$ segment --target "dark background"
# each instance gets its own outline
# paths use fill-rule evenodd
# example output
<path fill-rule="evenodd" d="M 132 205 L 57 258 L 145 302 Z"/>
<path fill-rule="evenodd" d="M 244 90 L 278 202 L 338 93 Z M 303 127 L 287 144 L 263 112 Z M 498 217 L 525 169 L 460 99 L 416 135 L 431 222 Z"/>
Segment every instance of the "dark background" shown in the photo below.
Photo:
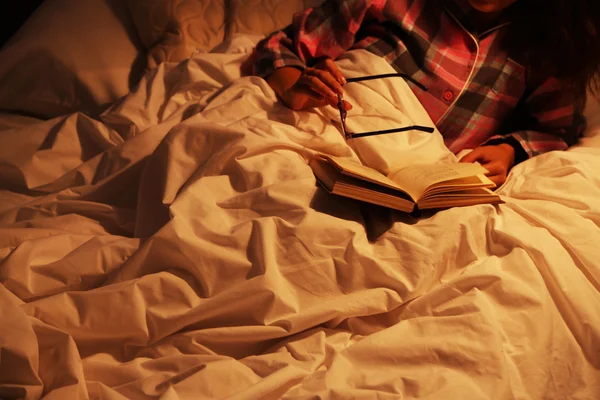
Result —
<path fill-rule="evenodd" d="M 5 0 L 0 2 L 0 47 L 13 35 L 28 17 L 44 0 L 17 0 L 7 1 Z M 86 1 L 84 0 L 73 0 L 76 1 Z"/>

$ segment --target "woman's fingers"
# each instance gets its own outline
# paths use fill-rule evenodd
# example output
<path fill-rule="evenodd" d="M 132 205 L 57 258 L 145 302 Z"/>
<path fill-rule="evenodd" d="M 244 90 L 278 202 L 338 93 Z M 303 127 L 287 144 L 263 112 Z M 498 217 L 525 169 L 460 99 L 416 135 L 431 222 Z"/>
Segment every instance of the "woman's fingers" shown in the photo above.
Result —
<path fill-rule="evenodd" d="M 313 88 L 317 92 L 327 97 L 331 97 L 343 94 L 343 88 L 331 74 L 327 71 L 314 68 L 306 68 L 300 79 L 303 84 L 307 84 Z"/>
<path fill-rule="evenodd" d="M 492 162 L 481 165 L 488 171 L 485 175 L 494 183 L 495 183 L 497 187 L 501 186 L 505 181 L 507 176 L 507 172 L 504 166 L 499 162 Z"/>
<path fill-rule="evenodd" d="M 321 65 L 319 65 L 319 68 L 327 71 L 331 74 L 340 85 L 342 85 L 346 84 L 346 79 L 341 71 L 333 60 L 328 58 L 323 61 Z"/>
<path fill-rule="evenodd" d="M 506 180 L 506 175 L 491 175 L 493 176 L 488 176 L 488 180 L 489 179 L 497 186 L 495 187 L 500 187 Z"/>
<path fill-rule="evenodd" d="M 499 162 L 492 162 L 488 163 L 485 163 L 481 165 L 488 171 L 486 175 L 487 177 L 492 176 L 506 174 L 506 170 L 503 165 Z"/>
<path fill-rule="evenodd" d="M 343 91 L 342 85 L 332 73 L 328 70 L 323 70 L 315 68 L 311 68 L 313 69 L 308 69 L 307 74 L 316 76 L 324 83 L 333 91 L 337 94 L 343 95 L 344 89 Z"/>
<path fill-rule="evenodd" d="M 337 105 L 338 98 L 335 93 L 329 93 L 329 89 L 321 82 L 319 82 L 314 79 L 308 79 L 304 81 L 302 77 L 297 84 L 291 89 L 295 92 L 309 97 L 311 100 L 320 102 L 323 105 L 328 104 L 333 105 Z"/>
<path fill-rule="evenodd" d="M 318 95 L 324 97 L 337 98 L 337 94 L 329 87 L 316 76 L 314 75 L 302 75 L 298 81 L 297 86 L 301 89 L 309 89 Z"/>
<path fill-rule="evenodd" d="M 344 93 L 341 86 L 328 72 L 311 68 L 307 68 L 298 81 L 296 85 L 297 90 L 313 98 L 318 99 L 335 106 L 338 100 L 338 94 Z"/>
<path fill-rule="evenodd" d="M 343 84 L 347 81 L 333 60 L 329 59 L 324 59 L 317 64 L 314 68 L 305 68 L 301 75 L 293 86 L 290 91 L 293 97 L 297 95 L 308 97 L 310 105 L 320 106 L 328 104 L 335 107 L 338 107 L 338 95 L 343 95 Z M 345 110 L 349 110 L 353 108 L 347 101 L 343 101 L 343 106 Z M 309 104 L 304 101 L 307 107 Z"/>

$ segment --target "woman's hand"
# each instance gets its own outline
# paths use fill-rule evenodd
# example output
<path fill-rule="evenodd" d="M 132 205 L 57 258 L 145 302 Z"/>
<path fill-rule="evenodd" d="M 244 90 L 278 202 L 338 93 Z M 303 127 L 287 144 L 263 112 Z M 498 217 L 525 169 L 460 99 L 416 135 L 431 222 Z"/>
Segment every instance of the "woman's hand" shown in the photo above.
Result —
<path fill-rule="evenodd" d="M 505 181 L 510 170 L 514 166 L 515 158 L 514 149 L 510 144 L 502 143 L 504 144 L 495 145 L 481 146 L 476 148 L 471 152 L 463 157 L 459 162 L 478 162 L 489 172 L 485 175 L 498 186 L 502 185 Z"/>
<path fill-rule="evenodd" d="M 283 102 L 292 109 L 297 110 L 301 110 L 331 105 L 337 108 L 338 96 L 343 94 L 343 86 L 346 82 L 345 78 L 333 60 L 329 59 L 324 59 L 317 64 L 312 68 L 306 68 L 302 71 L 293 67 L 285 67 L 278 69 L 266 79 L 267 81 Z M 344 108 L 349 111 L 352 107 L 348 102 L 344 101 Z"/>

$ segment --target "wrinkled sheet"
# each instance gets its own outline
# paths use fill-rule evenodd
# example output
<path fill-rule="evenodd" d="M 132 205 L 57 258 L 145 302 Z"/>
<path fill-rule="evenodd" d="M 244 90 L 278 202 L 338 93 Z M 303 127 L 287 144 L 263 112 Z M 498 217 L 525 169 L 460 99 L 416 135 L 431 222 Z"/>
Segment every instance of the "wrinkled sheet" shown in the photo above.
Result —
<path fill-rule="evenodd" d="M 146 76 L 136 90 L 95 120 L 80 113 L 40 122 L 23 118 L 0 126 L 0 398 L 95 399 L 373 399 L 600 399 L 600 150 L 589 145 L 543 155 L 516 166 L 500 191 L 506 204 L 447 209 L 417 218 L 327 194 L 317 186 L 306 159 L 316 151 L 364 160 L 384 172 L 400 162 L 453 162 L 438 132 L 399 134 L 346 143 L 341 137 L 334 108 L 297 113 L 281 106 L 267 84 L 257 77 L 239 77 L 239 66 L 256 39 L 240 36 L 211 54 L 198 55 L 178 65 L 164 64 Z M 403 81 L 391 79 L 347 85 L 347 97 L 355 106 L 347 118 L 353 129 L 402 125 L 408 122 L 430 123 Z M 354 52 L 338 63 L 349 77 L 391 71 L 386 62 L 368 53 Z"/>

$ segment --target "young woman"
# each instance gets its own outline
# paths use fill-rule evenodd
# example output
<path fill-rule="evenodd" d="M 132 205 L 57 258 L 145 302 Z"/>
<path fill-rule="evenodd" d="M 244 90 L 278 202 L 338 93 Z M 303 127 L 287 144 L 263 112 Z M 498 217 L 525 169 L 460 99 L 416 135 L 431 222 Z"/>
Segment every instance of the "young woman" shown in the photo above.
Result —
<path fill-rule="evenodd" d="M 327 0 L 320 6 L 295 15 L 292 24 L 283 30 L 274 33 L 259 43 L 252 59 L 255 74 L 265 78 L 283 102 L 292 109 L 298 110 L 337 104 L 337 94 L 342 94 L 345 79 L 333 61 L 349 49 L 365 49 L 383 57 L 399 72 L 405 73 L 429 88 L 426 92 L 413 85 L 413 90 L 442 134 L 449 149 L 456 153 L 467 148 L 475 149 L 461 161 L 480 162 L 489 172 L 489 177 L 499 185 L 503 183 L 511 167 L 522 160 L 548 151 L 565 149 L 576 142 L 586 125 L 581 115 L 587 87 L 591 87 L 600 68 L 600 0 Z"/>

